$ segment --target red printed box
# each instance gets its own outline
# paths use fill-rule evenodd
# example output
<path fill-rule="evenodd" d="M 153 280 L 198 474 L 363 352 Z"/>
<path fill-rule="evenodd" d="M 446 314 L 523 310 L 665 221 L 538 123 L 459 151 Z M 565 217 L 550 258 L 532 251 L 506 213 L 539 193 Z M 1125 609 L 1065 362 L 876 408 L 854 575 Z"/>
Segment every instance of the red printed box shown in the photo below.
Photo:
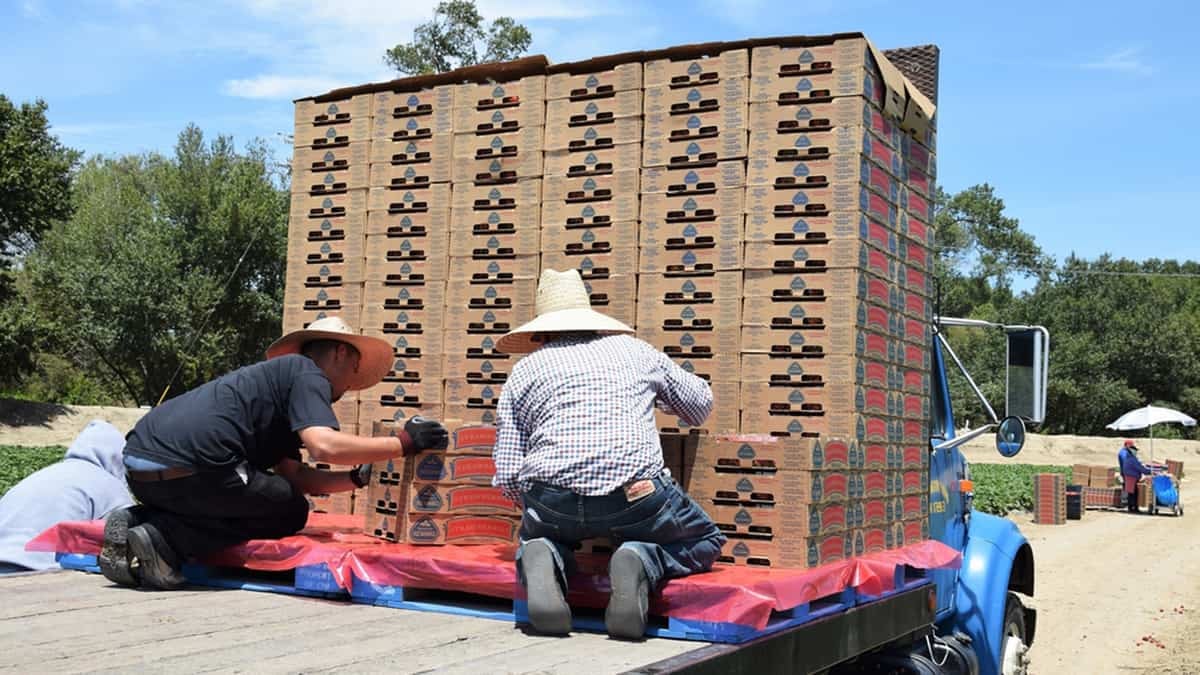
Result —
<path fill-rule="evenodd" d="M 440 483 L 413 483 L 409 490 L 408 510 L 410 514 L 462 514 L 466 513 L 521 516 L 521 507 L 503 495 L 499 488 L 488 486 L 462 485 L 447 485 Z"/>
<path fill-rule="evenodd" d="M 495 464 L 491 456 L 471 454 L 452 454 L 440 451 L 425 451 L 407 460 L 411 466 L 412 477 L 415 482 L 457 484 L 471 484 L 490 485 L 495 474 Z"/>
<path fill-rule="evenodd" d="M 517 542 L 520 525 L 520 518 L 494 515 L 422 515 L 410 514 L 407 520 L 407 542 L 416 545 L 467 545 L 490 544 L 512 544 Z"/>

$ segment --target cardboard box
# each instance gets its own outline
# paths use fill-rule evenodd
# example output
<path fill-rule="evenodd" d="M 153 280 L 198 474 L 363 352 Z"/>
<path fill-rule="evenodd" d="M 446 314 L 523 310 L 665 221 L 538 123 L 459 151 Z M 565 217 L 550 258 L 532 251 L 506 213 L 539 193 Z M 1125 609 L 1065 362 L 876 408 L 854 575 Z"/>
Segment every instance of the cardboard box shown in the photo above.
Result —
<path fill-rule="evenodd" d="M 323 263 L 307 264 L 302 259 L 295 264 L 289 264 L 285 278 L 285 287 L 308 294 L 317 292 L 313 289 L 334 288 L 352 285 L 361 286 L 365 274 L 362 258 L 343 258 L 338 261 L 331 260 Z M 285 298 L 285 305 L 293 301 L 289 298 Z"/>
<path fill-rule="evenodd" d="M 410 514 L 463 514 L 467 513 L 480 514 L 520 516 L 522 512 L 521 507 L 503 495 L 499 488 L 488 486 L 466 485 L 448 485 L 440 483 L 415 483 L 410 486 L 408 508 Z"/>
<path fill-rule="evenodd" d="M 696 468 L 745 473 L 780 471 L 856 471 L 864 469 L 864 458 L 858 443 L 839 439 L 785 439 L 768 436 L 748 435 L 700 436 L 693 452 L 684 459 Z"/>
<path fill-rule="evenodd" d="M 359 95 L 330 100 L 317 101 L 315 97 L 302 99 L 295 102 L 294 115 L 294 124 L 299 125 L 321 126 L 334 125 L 361 118 L 368 120 L 371 116 L 371 97 L 367 95 Z"/>
<path fill-rule="evenodd" d="M 445 418 L 442 422 L 450 432 L 450 441 L 447 448 L 444 452 L 448 454 L 466 454 L 492 456 L 497 434 L 497 428 L 491 425 L 463 424 L 460 420 Z"/>
<path fill-rule="evenodd" d="M 494 409 L 498 403 L 502 388 L 502 384 L 492 383 L 476 383 L 455 377 L 458 373 L 448 373 L 449 377 L 445 381 L 445 403 L 453 405 L 464 405 L 475 408 L 489 408 Z"/>
<path fill-rule="evenodd" d="M 931 201 L 906 185 L 900 186 L 900 196 L 899 205 L 903 210 L 922 221 L 927 223 L 933 221 L 933 206 Z"/>
<path fill-rule="evenodd" d="M 908 135 L 903 135 L 901 141 L 901 154 L 906 166 L 920 171 L 931 177 L 936 177 L 936 156 L 930 148 L 935 147 L 928 143 L 922 144 Z"/>
<path fill-rule="evenodd" d="M 775 102 L 790 105 L 800 105 L 825 102 L 841 97 L 864 97 L 894 119 L 903 119 L 905 104 L 902 75 L 898 89 L 889 90 L 874 61 L 861 63 L 856 66 L 846 65 L 836 71 L 829 69 L 803 71 L 796 69 L 782 71 L 782 67 L 772 67 L 771 63 L 780 63 L 779 50 L 790 48 L 767 46 L 754 49 L 755 70 L 750 83 L 750 101 L 756 103 Z"/>
<path fill-rule="evenodd" d="M 923 444 L 928 442 L 928 424 L 926 420 L 911 420 L 847 411 L 835 411 L 819 416 L 774 415 L 767 409 L 743 409 L 741 415 L 741 433 L 765 434 L 814 438 L 825 436 L 847 437 L 861 442 L 883 442 L 897 444 Z"/>
<path fill-rule="evenodd" d="M 417 407 L 442 401 L 442 391 L 441 380 L 435 381 L 402 381 L 382 382 L 359 393 L 363 402 L 377 403 L 386 406 L 397 405 L 406 405 L 410 407 Z"/>
<path fill-rule="evenodd" d="M 361 318 L 361 312 L 363 288 L 361 284 L 346 284 L 338 286 L 300 287 L 289 287 L 284 304 L 285 323 L 290 322 L 301 321 L 306 325 L 318 319 L 334 315 L 340 316 L 353 326 L 357 326 Z"/>
<path fill-rule="evenodd" d="M 672 196 L 665 193 L 650 193 L 641 195 L 641 220 L 649 222 L 662 222 L 666 225 L 678 223 L 691 223 L 713 221 L 722 216 L 734 216 L 741 212 L 744 202 L 744 192 L 740 189 L 725 189 L 706 194 L 699 194 Z"/>
<path fill-rule="evenodd" d="M 443 205 L 432 205 L 429 211 L 410 213 L 390 213 L 386 210 L 369 212 L 365 220 L 365 227 L 368 235 L 387 235 L 412 238 L 427 237 L 431 242 L 428 246 L 435 247 L 441 242 L 445 241 L 448 236 L 451 219 L 451 209 Z"/>
<path fill-rule="evenodd" d="M 488 160 L 510 160 L 509 163 L 541 153 L 543 143 L 544 131 L 542 125 L 521 127 L 494 133 L 481 134 L 471 133 L 459 133 L 454 135 L 453 156 L 457 159 Z"/>
<path fill-rule="evenodd" d="M 552 103 L 555 99 L 588 100 L 602 100 L 616 93 L 628 91 L 637 91 L 642 88 L 643 74 L 642 62 L 620 63 L 603 71 L 578 73 L 566 72 L 556 72 L 546 77 L 545 92 L 546 99 Z"/>
<path fill-rule="evenodd" d="M 415 189 L 435 183 L 447 183 L 453 178 L 453 159 L 447 154 L 440 154 L 436 158 L 418 162 L 384 162 L 370 164 L 370 187 L 389 187 L 395 189 L 411 188 Z"/>
<path fill-rule="evenodd" d="M 566 150 L 578 154 L 607 150 L 623 144 L 640 143 L 643 139 L 643 120 L 639 117 L 621 117 L 605 123 L 576 126 L 547 126 L 545 132 L 543 150 L 549 152 L 562 151 Z"/>
<path fill-rule="evenodd" d="M 748 183 L 752 185 L 784 185 L 805 184 L 815 186 L 840 181 L 857 179 L 894 200 L 898 198 L 899 181 L 906 175 L 899 153 L 864 127 L 837 127 L 828 131 L 781 134 L 771 131 L 754 131 L 750 137 L 748 165 Z M 864 165 L 863 159 L 870 168 L 878 169 L 882 175 L 878 177 Z"/>
<path fill-rule="evenodd" d="M 424 451 L 408 459 L 411 469 L 411 479 L 416 483 L 427 483 L 491 485 L 492 478 L 495 474 L 495 464 L 491 454 L 469 453 L 452 453 L 441 451 Z"/>
<path fill-rule="evenodd" d="M 776 507 L 795 508 L 801 505 L 849 502 L 852 498 L 852 478 L 856 472 L 845 470 L 832 470 L 812 471 L 808 470 L 752 472 L 720 470 L 696 466 L 690 476 L 690 482 L 686 487 L 688 494 L 706 509 L 713 505 L 752 507 Z"/>
<path fill-rule="evenodd" d="M 389 515 L 374 513 L 364 514 L 364 533 L 375 538 L 395 543 L 404 543 L 406 539 L 405 514 Z"/>
<path fill-rule="evenodd" d="M 667 305 L 656 302 L 652 299 L 642 300 L 639 297 L 637 322 L 638 330 L 645 335 L 662 335 L 658 340 L 669 344 L 670 334 L 693 333 L 699 341 L 704 342 L 706 333 L 717 334 L 730 331 L 739 323 L 740 313 L 740 303 L 737 298 L 722 299 L 715 302 L 690 305 Z"/>
<path fill-rule="evenodd" d="M 885 306 L 870 304 L 864 301 L 850 302 L 838 302 L 817 300 L 807 301 L 801 299 L 756 295 L 745 298 L 741 323 L 745 326 L 761 327 L 778 331 L 802 330 L 819 332 L 831 330 L 840 335 L 850 335 L 847 330 L 865 330 L 893 337 L 901 337 L 905 332 L 904 319 L 898 313 Z"/>
<path fill-rule="evenodd" d="M 663 327 L 663 323 L 674 320 L 675 315 L 668 315 L 653 323 L 639 323 L 636 336 L 672 357 L 679 358 L 703 358 L 717 354 L 734 355 L 741 351 L 740 329 L 733 325 L 718 324 L 710 327 L 702 325 L 702 330 L 683 329 L 679 330 L 668 330 Z"/>
<path fill-rule="evenodd" d="M 910 239 L 932 246 L 935 244 L 935 232 L 932 226 L 927 221 L 923 221 L 905 212 L 900 212 L 898 218 L 897 227 L 899 232 Z"/>
<path fill-rule="evenodd" d="M 740 214 L 731 216 L 721 216 L 706 222 L 678 222 L 668 223 L 663 220 L 644 221 L 639 230 L 639 241 L 642 248 L 657 248 L 663 256 L 688 250 L 720 248 L 728 250 L 734 247 L 741 249 L 743 218 Z"/>
<path fill-rule="evenodd" d="M 634 327 L 636 320 L 637 277 L 630 274 L 618 274 L 602 278 L 591 278 L 584 281 L 593 309 Z"/>
<path fill-rule="evenodd" d="M 430 330 L 441 330 L 443 323 L 443 307 L 445 300 L 445 285 L 440 281 L 421 286 L 393 286 L 380 282 L 366 282 L 363 295 L 363 325 L 376 325 L 381 326 L 386 323 L 394 323 L 415 332 Z"/>
<path fill-rule="evenodd" d="M 492 515 L 417 515 L 411 514 L 407 520 L 407 542 L 416 545 L 470 545 L 493 544 L 517 544 L 521 518 Z"/>
<path fill-rule="evenodd" d="M 502 384 L 510 375 L 518 359 L 516 355 L 501 355 L 479 356 L 468 354 L 466 347 L 449 351 L 442 357 L 443 361 L 444 373 L 448 376 L 464 378 L 467 382 Z M 491 424 L 495 421 L 481 422 L 479 416 L 479 409 L 472 408 L 468 414 L 472 422 L 478 424 L 484 423 Z"/>
<path fill-rule="evenodd" d="M 768 218 L 785 219 L 787 223 L 770 226 L 774 230 L 791 226 L 800 217 L 824 217 L 836 212 L 855 210 L 864 211 L 873 219 L 890 228 L 897 228 L 899 221 L 898 207 L 886 197 L 859 183 L 855 182 L 821 187 L 777 188 L 773 186 L 751 186 L 746 189 L 745 206 L 750 222 Z"/>
<path fill-rule="evenodd" d="M 376 130 L 387 130 L 391 127 L 407 125 L 410 120 L 416 120 L 421 126 L 434 128 L 435 133 L 447 133 L 451 130 L 452 120 L 451 111 L 454 106 L 454 85 L 442 85 L 417 91 L 408 91 L 400 90 L 376 92 L 372 94 L 372 112 Z"/>
<path fill-rule="evenodd" d="M 615 248 L 608 252 L 595 253 L 585 252 L 579 254 L 555 251 L 544 251 L 541 260 L 542 269 L 564 270 L 573 268 L 578 270 L 585 282 L 620 276 L 628 277 L 636 275 L 638 270 L 637 249 L 631 248 Z"/>
<path fill-rule="evenodd" d="M 676 415 L 656 408 L 656 421 L 660 433 L 678 434 L 697 433 L 735 433 L 738 420 L 737 410 L 738 386 L 736 382 L 723 382 L 717 381 L 709 383 L 713 393 L 714 403 L 712 411 L 707 419 L 698 427 L 694 427 Z"/>
<path fill-rule="evenodd" d="M 650 88 L 655 86 L 668 85 L 680 88 L 691 86 L 718 84 L 725 79 L 749 77 L 750 71 L 750 52 L 744 49 L 737 49 L 706 57 L 673 60 L 669 58 L 647 61 L 644 65 L 644 88 Z"/>
<path fill-rule="evenodd" d="M 905 368 L 884 360 L 852 355 L 834 354 L 818 358 L 777 357 L 767 353 L 742 353 L 741 358 L 741 369 L 744 381 L 775 384 L 782 386 L 822 388 L 836 381 L 867 387 L 875 387 L 916 394 L 928 397 L 932 395 L 929 372 L 921 370 Z"/>
<path fill-rule="evenodd" d="M 533 306 L 536 298 L 536 279 L 518 279 L 507 283 L 498 283 L 486 285 L 448 284 L 446 291 L 446 307 L 467 307 L 475 309 L 509 309 L 522 306 Z"/>
<path fill-rule="evenodd" d="M 352 307 L 333 309 L 306 306 L 301 304 L 284 304 L 282 318 L 282 328 L 285 333 L 306 328 L 315 321 L 333 316 L 341 317 L 352 329 L 358 329 L 360 320 L 360 309 Z"/>
<path fill-rule="evenodd" d="M 468 212 L 468 219 L 456 222 L 456 227 L 450 234 L 450 248 L 460 254 L 464 252 L 473 255 L 472 251 L 477 248 L 504 248 L 513 250 L 517 255 L 531 255 L 539 252 L 542 236 L 537 220 L 537 207 L 532 206 L 514 211 L 491 212 L 484 218 L 478 218 L 477 212 L 472 211 Z M 519 219 L 513 217 L 521 214 L 525 216 Z"/>
<path fill-rule="evenodd" d="M 459 257 L 455 256 L 449 259 L 449 275 L 452 285 L 457 281 L 466 281 L 472 284 L 492 284 L 521 279 L 537 279 L 539 272 L 539 255 L 518 255 L 514 252 L 502 252 L 493 256 L 475 258 Z"/>
<path fill-rule="evenodd" d="M 764 270 L 747 270 L 744 274 L 744 296 L 749 297 L 770 297 L 777 301 L 820 302 L 842 303 L 850 301 L 863 301 L 869 304 L 888 308 L 905 316 L 928 322 L 932 322 L 932 302 L 922 294 L 905 291 L 895 283 L 862 270 L 850 268 L 834 268 L 823 272 L 813 274 L 780 272 Z M 858 308 L 857 303 L 842 306 Z"/>
<path fill-rule="evenodd" d="M 443 280 L 448 276 L 447 258 L 427 255 L 424 250 L 412 247 L 409 240 L 400 240 L 395 247 L 383 246 L 376 248 L 368 247 L 364 276 L 367 281 L 381 282 L 389 286 L 423 286 Z"/>
<path fill-rule="evenodd" d="M 450 252 L 449 240 L 444 231 L 428 236 L 407 236 L 398 226 L 391 234 L 368 234 L 366 238 L 366 258 L 376 265 L 387 263 L 426 263 L 431 273 L 441 268 Z"/>
<path fill-rule="evenodd" d="M 839 240 L 792 242 L 779 244 L 772 242 L 752 242 L 745 245 L 745 269 L 772 270 L 783 272 L 821 272 L 834 268 L 857 268 L 866 270 L 888 281 L 898 281 L 900 276 L 899 270 L 905 266 L 886 251 L 872 246 L 861 240 L 843 239 Z"/>
<path fill-rule="evenodd" d="M 310 512 L 318 513 L 348 515 L 352 513 L 352 493 L 348 492 L 318 495 L 306 495 Z"/>
<path fill-rule="evenodd" d="M 384 212 L 396 216 L 410 216 L 415 220 L 432 217 L 445 212 L 447 205 L 450 201 L 450 185 L 440 183 L 399 189 L 385 188 L 372 188 L 367 202 L 368 210 L 372 212 Z"/>
<path fill-rule="evenodd" d="M 915 190 L 921 196 L 927 198 L 932 198 L 935 192 L 934 178 L 918 168 L 912 167 L 907 164 L 901 164 L 902 174 L 900 178 L 911 190 Z"/>
<path fill-rule="evenodd" d="M 377 138 L 372 141 L 370 149 L 370 163 L 405 170 L 412 167 L 417 175 L 446 176 L 448 178 L 432 178 L 434 182 L 449 180 L 449 171 L 454 153 L 455 136 L 448 133 L 440 133 L 428 137 L 420 138 L 399 137 L 395 138 Z"/>
<path fill-rule="evenodd" d="M 932 230 L 915 219 L 905 223 L 909 233 L 902 233 L 897 226 L 888 224 L 857 208 L 822 214 L 818 213 L 808 214 L 776 215 L 771 213 L 748 216 L 745 223 L 745 241 L 772 241 L 783 243 L 823 242 L 830 239 L 862 239 L 905 260 L 910 257 L 921 257 L 920 249 L 927 251 L 932 244 Z M 910 252 L 900 252 L 909 242 L 919 248 Z M 908 217 L 901 213 L 901 220 L 908 221 Z"/>
<path fill-rule="evenodd" d="M 502 112 L 507 120 L 516 119 L 524 115 L 533 115 L 527 110 L 540 108 L 544 109 L 546 79 L 544 75 L 532 75 L 513 81 L 501 83 L 470 83 L 457 85 L 454 94 L 454 107 L 460 109 L 465 108 L 480 116 L 496 112 Z M 459 122 L 463 113 L 456 110 L 456 128 L 460 128 Z"/>
<path fill-rule="evenodd" d="M 520 206 L 541 204 L 541 178 L 530 178 L 503 185 L 476 185 L 455 183 L 453 193 L 453 205 L 455 210 L 492 211 L 501 211 L 512 210 Z"/>
<path fill-rule="evenodd" d="M 659 275 L 640 275 L 638 294 L 639 302 L 664 306 L 673 306 L 715 303 L 719 301 L 736 299 L 742 297 L 742 274 L 735 272 L 717 272 L 712 274 L 686 278 L 670 277 Z"/>
<path fill-rule="evenodd" d="M 851 96 L 835 98 L 827 101 L 793 105 L 781 105 L 775 102 L 766 103 L 758 102 L 749 104 L 749 126 L 753 138 L 759 132 L 771 132 L 783 135 L 827 131 L 840 127 L 863 126 L 898 152 L 902 146 L 904 134 L 895 122 L 865 98 Z"/>
<path fill-rule="evenodd" d="M 711 246 L 681 249 L 666 249 L 656 246 L 642 247 L 639 258 L 639 272 L 643 274 L 660 274 L 670 277 L 688 277 L 716 272 L 742 269 L 741 244 L 734 242 L 720 242 Z"/>
<path fill-rule="evenodd" d="M 340 399 L 332 403 L 332 407 L 336 418 L 337 418 L 342 431 L 346 432 L 346 428 L 351 428 L 357 431 L 358 417 L 358 406 L 359 398 L 356 392 L 348 392 Z"/>
<path fill-rule="evenodd" d="M 683 141 L 718 136 L 725 130 L 749 129 L 748 82 L 747 78 L 726 79 L 715 87 L 693 87 L 676 89 L 668 86 L 662 86 L 646 89 L 643 97 L 645 118 L 644 139 L 647 143 L 667 138 L 673 141 Z"/>
<path fill-rule="evenodd" d="M 416 358 L 428 355 L 443 353 L 442 341 L 444 337 L 442 333 L 432 331 L 419 333 L 409 332 L 407 327 L 394 324 L 385 324 L 380 328 L 364 328 L 360 333 L 384 340 L 393 346 L 393 350 L 396 357 L 411 357 Z"/>
<path fill-rule="evenodd" d="M 640 168 L 642 155 L 641 139 L 604 148 L 580 151 L 566 149 L 546 150 L 543 154 L 544 159 L 543 168 L 545 176 L 596 176 L 609 174 L 618 170 Z"/>
<path fill-rule="evenodd" d="M 598 126 L 621 118 L 642 116 L 642 90 L 629 90 L 614 93 L 604 97 L 582 98 L 577 100 L 568 98 L 552 99 L 547 102 L 546 127 L 576 127 L 593 125 Z"/>
<path fill-rule="evenodd" d="M 1076 464 L 1072 466 L 1072 474 L 1071 483 L 1077 485 L 1084 487 L 1089 487 L 1091 465 L 1081 464 Z"/>
<path fill-rule="evenodd" d="M 355 142 L 348 146 L 331 148 L 325 147 L 295 146 L 292 164 L 295 188 L 305 192 L 313 192 L 313 186 L 319 185 L 326 186 L 339 182 L 350 189 L 362 189 L 368 187 L 368 170 L 371 144 L 367 142 Z"/>
<path fill-rule="evenodd" d="M 402 424 L 415 415 L 441 420 L 443 407 L 439 401 L 417 407 L 401 405 L 387 405 L 374 401 L 361 401 L 359 408 L 360 425 L 388 422 Z"/>
<path fill-rule="evenodd" d="M 745 165 L 740 161 L 719 162 L 713 166 L 694 168 L 682 168 L 652 167 L 643 169 L 641 173 L 641 192 L 646 193 L 665 193 L 669 196 L 678 196 L 710 193 L 723 189 L 739 189 L 746 185 Z"/>
<path fill-rule="evenodd" d="M 443 376 L 442 354 L 438 353 L 424 353 L 418 356 L 406 355 L 394 356 L 391 370 L 384 376 L 383 383 L 438 383 L 439 389 Z M 440 392 L 437 397 L 431 400 L 437 401 L 441 399 Z"/>
<path fill-rule="evenodd" d="M 634 169 L 603 176 L 573 178 L 562 176 L 544 178 L 542 213 L 542 225 L 565 225 L 569 222 L 574 222 L 576 218 L 587 219 L 582 210 L 589 206 L 592 213 L 590 221 L 607 218 L 610 222 L 637 221 L 639 212 L 638 182 L 640 172 Z"/>
<path fill-rule="evenodd" d="M 457 183 L 472 183 L 477 186 L 510 184 L 525 178 L 541 177 L 543 172 L 542 155 L 541 150 L 520 150 L 500 147 L 498 155 L 479 157 L 459 157 L 454 160 L 453 180 Z"/>
<path fill-rule="evenodd" d="M 691 352 L 687 354 L 668 354 L 672 361 L 685 371 L 693 374 L 709 382 L 737 382 L 741 375 L 740 362 L 736 354 L 704 353 Z"/>
<path fill-rule="evenodd" d="M 362 229 L 349 230 L 321 221 L 321 226 L 311 228 L 312 223 L 300 223 L 301 227 L 291 227 L 288 239 L 287 258 L 290 265 L 306 265 L 349 264 L 360 268 L 364 254 L 365 238 Z"/>
<path fill-rule="evenodd" d="M 473 424 L 493 425 L 497 423 L 496 410 L 491 408 L 482 408 L 470 407 L 465 405 L 447 404 L 444 409 L 445 419 L 451 419 L 462 420 L 463 422 Z"/>
<path fill-rule="evenodd" d="M 371 139 L 372 121 L 369 116 L 336 119 L 329 119 L 325 122 L 319 124 L 305 123 L 297 123 L 294 128 L 294 144 L 298 146 L 321 147 L 327 148 L 346 147 L 357 142 L 367 142 Z"/>
<path fill-rule="evenodd" d="M 533 305 L 523 305 L 508 309 L 472 309 L 468 307 L 445 308 L 445 327 L 448 332 L 456 332 L 474 335 L 489 335 L 500 336 L 533 319 Z"/>
<path fill-rule="evenodd" d="M 1033 480 L 1034 522 L 1041 524 L 1066 524 L 1066 481 L 1064 475 L 1051 473 L 1034 474 Z"/>
<path fill-rule="evenodd" d="M 820 386 L 796 386 L 789 383 L 754 381 L 743 379 L 741 386 L 741 404 L 744 409 L 768 410 L 770 415 L 789 415 L 797 417 L 817 416 L 837 411 L 851 411 L 923 420 L 929 418 L 929 398 L 916 394 L 907 394 L 869 385 L 859 385 L 840 379 L 835 379 Z"/>
<path fill-rule="evenodd" d="M 620 247 L 627 248 L 631 242 L 638 241 L 638 224 L 636 220 L 602 223 L 596 226 L 574 227 L 570 228 L 549 223 L 541 230 L 540 247 L 542 251 L 567 253 L 568 251 L 586 253 L 601 253 Z"/>
<path fill-rule="evenodd" d="M 650 138 L 649 133 L 643 144 L 643 167 L 655 167 L 662 166 L 678 168 L 708 166 L 723 161 L 742 159 L 748 155 L 748 130 L 744 128 L 727 128 L 712 136 L 710 127 L 701 127 L 701 131 L 693 135 L 685 136 L 681 134 L 673 137 L 668 133 Z M 704 128 L 709 128 L 709 132 L 703 132 Z"/>
<path fill-rule="evenodd" d="M 296 223 L 329 219 L 337 226 L 341 219 L 351 216 L 361 217 L 367 210 L 367 190 L 358 189 L 334 194 L 309 195 L 305 192 L 291 194 L 290 223 Z"/>

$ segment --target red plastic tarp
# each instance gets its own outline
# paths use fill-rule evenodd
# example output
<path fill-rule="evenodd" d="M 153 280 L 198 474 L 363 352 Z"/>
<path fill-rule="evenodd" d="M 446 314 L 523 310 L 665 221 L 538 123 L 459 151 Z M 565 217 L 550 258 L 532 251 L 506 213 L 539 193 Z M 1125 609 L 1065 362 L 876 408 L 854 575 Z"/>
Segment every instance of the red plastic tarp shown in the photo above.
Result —
<path fill-rule="evenodd" d="M 306 565 L 326 564 L 342 587 L 350 589 L 355 579 L 379 585 L 459 591 L 504 598 L 521 597 L 514 568 L 514 546 L 418 546 L 380 542 L 361 534 L 359 517 L 311 514 L 307 528 L 297 535 L 277 540 L 256 540 L 235 546 L 205 560 L 208 564 L 278 572 Z M 895 550 L 881 552 L 805 570 L 720 566 L 708 573 L 670 581 L 652 602 L 652 613 L 683 619 L 764 628 L 773 610 L 787 610 L 853 587 L 865 595 L 877 595 L 893 589 L 896 566 L 905 565 L 922 570 L 958 568 L 961 563 L 960 553 L 937 541 L 926 541 Z M 63 522 L 45 531 L 27 545 L 27 550 L 98 555 L 103 540 L 103 521 Z M 578 606 L 604 607 L 609 589 L 602 558 L 580 555 L 579 573 L 570 580 L 570 602 Z"/>

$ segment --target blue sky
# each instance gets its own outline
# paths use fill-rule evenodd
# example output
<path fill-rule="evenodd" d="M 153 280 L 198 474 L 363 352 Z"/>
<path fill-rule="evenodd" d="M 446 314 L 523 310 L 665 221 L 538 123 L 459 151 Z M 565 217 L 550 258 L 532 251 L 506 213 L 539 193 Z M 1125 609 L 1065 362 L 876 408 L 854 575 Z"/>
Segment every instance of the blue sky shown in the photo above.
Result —
<path fill-rule="evenodd" d="M 1073 251 L 1088 258 L 1107 252 L 1137 259 L 1159 257 L 1200 259 L 1200 218 L 1195 203 L 1200 194 L 1200 83 L 1193 48 L 1200 12 L 1185 2 L 944 2 L 704 0 L 639 3 L 620 0 L 480 0 L 485 16 L 510 15 L 529 26 L 535 38 L 531 51 L 561 62 L 610 53 L 706 41 L 777 35 L 863 31 L 881 48 L 936 42 L 942 49 L 938 182 L 951 191 L 984 181 L 994 184 L 1009 210 L 1058 259 Z M 381 59 L 385 48 L 410 39 L 413 26 L 430 17 L 434 1 L 209 0 L 205 2 L 6 0 L 0 8 L 5 34 L 0 92 L 17 100 L 44 98 L 56 133 L 69 145 L 91 153 L 117 154 L 147 150 L 169 151 L 179 130 L 194 121 L 208 134 L 230 133 L 240 145 L 258 136 L 275 142 L 292 128 L 291 99 L 337 87 L 391 78 Z"/>

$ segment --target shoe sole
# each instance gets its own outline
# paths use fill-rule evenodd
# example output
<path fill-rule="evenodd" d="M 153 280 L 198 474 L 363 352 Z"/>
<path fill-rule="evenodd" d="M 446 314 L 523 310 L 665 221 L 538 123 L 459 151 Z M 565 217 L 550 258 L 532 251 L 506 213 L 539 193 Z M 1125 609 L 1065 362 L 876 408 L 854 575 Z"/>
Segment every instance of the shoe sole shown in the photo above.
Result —
<path fill-rule="evenodd" d="M 104 530 L 104 543 L 97 561 L 104 577 L 117 584 L 128 587 L 137 587 L 139 582 L 132 572 L 129 562 L 128 531 L 131 524 L 132 516 L 128 509 L 121 509 L 112 513 L 106 518 Z"/>
<path fill-rule="evenodd" d="M 610 562 L 610 581 L 612 590 L 605 616 L 606 629 L 610 636 L 618 639 L 635 640 L 644 640 L 647 622 L 648 602 L 648 582 L 641 558 L 634 551 L 618 549 L 613 555 Z"/>
<path fill-rule="evenodd" d="M 530 623 L 537 632 L 549 635 L 566 635 L 570 632 L 572 621 L 571 612 L 559 583 L 553 553 L 542 543 L 527 545 L 522 554 L 521 562 L 527 585 L 526 589 Z"/>
<path fill-rule="evenodd" d="M 162 590 L 172 590 L 180 588 L 186 584 L 186 580 L 180 574 L 178 578 L 169 578 L 161 576 L 158 572 L 159 563 L 165 564 L 155 547 L 149 534 L 136 528 L 128 530 L 128 545 L 130 552 L 139 562 L 138 566 L 143 585 Z"/>

